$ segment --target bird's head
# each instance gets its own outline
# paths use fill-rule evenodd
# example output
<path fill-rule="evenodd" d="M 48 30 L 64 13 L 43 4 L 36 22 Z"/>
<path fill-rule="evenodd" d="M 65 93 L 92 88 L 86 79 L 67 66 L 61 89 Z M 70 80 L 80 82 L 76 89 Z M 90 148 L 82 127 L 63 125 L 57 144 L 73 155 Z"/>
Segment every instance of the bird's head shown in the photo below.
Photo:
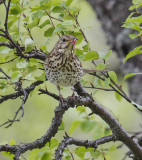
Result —
<path fill-rule="evenodd" d="M 57 48 L 69 50 L 73 50 L 74 47 L 76 42 L 78 39 L 71 35 L 63 35 L 59 40 L 57 43 Z"/>

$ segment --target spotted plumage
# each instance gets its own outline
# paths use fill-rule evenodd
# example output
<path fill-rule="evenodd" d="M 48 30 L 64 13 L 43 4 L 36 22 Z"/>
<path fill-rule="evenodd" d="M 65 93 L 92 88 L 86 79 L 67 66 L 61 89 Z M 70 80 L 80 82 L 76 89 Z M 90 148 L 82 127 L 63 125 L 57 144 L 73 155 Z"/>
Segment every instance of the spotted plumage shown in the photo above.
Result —
<path fill-rule="evenodd" d="M 79 82 L 83 74 L 83 71 L 82 66 L 80 61 L 76 55 L 73 51 L 73 48 L 75 44 L 76 40 L 76 39 L 74 36 L 70 35 L 63 35 L 56 44 L 52 51 L 48 54 L 47 58 L 44 64 L 46 73 L 46 76 L 49 81 L 57 86 L 72 86 Z"/>

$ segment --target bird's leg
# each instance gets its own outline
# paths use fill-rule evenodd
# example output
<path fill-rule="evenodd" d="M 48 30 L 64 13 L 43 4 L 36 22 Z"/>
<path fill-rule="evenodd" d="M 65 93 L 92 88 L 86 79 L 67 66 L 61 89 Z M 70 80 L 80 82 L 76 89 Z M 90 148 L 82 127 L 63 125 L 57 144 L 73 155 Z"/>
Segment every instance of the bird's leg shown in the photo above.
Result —
<path fill-rule="evenodd" d="M 61 103 L 62 106 L 63 104 L 63 100 L 64 100 L 62 95 L 60 91 L 60 87 L 58 85 L 57 88 L 59 92 L 59 98 L 61 99 L 59 99 Z"/>
<path fill-rule="evenodd" d="M 73 92 L 71 97 L 75 97 L 75 90 L 73 86 L 71 87 L 73 88 L 71 88 Z"/>

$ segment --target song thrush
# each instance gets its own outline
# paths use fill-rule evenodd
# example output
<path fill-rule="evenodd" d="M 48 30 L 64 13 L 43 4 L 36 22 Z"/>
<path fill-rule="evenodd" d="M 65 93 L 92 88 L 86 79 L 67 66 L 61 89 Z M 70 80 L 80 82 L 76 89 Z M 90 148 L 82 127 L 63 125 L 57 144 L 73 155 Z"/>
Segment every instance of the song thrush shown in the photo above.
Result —
<path fill-rule="evenodd" d="M 74 53 L 75 44 L 78 39 L 71 35 L 65 35 L 61 37 L 55 45 L 55 46 L 49 54 L 48 54 L 44 64 L 45 68 L 46 74 L 47 79 L 52 83 L 56 85 L 59 91 L 60 96 L 61 96 L 60 91 L 60 87 L 58 86 L 72 86 L 79 82 L 84 73 L 93 72 L 98 70 L 94 70 L 84 69 L 83 70 L 81 62 L 78 58 L 75 52 Z"/>

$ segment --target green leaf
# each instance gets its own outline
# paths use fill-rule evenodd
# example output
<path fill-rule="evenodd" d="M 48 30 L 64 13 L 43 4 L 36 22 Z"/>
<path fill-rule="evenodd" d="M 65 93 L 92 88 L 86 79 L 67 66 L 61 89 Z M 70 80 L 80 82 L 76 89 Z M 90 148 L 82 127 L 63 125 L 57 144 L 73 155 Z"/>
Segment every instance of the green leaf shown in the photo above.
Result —
<path fill-rule="evenodd" d="M 64 0 L 52 0 L 52 4 L 53 6 L 62 5 L 64 2 Z"/>
<path fill-rule="evenodd" d="M 99 57 L 98 53 L 95 51 L 89 51 L 85 56 L 84 60 L 86 60 L 87 61 L 88 60 L 92 60 L 100 58 Z"/>
<path fill-rule="evenodd" d="M 71 20 L 64 20 L 66 21 L 62 22 L 62 25 L 68 27 L 69 26 L 73 26 L 73 21 Z"/>
<path fill-rule="evenodd" d="M 59 32 L 67 30 L 61 25 L 57 27 L 56 27 L 53 33 L 54 34 Z"/>
<path fill-rule="evenodd" d="M 129 59 L 137 55 L 142 53 L 142 49 L 141 51 L 142 47 L 142 44 L 141 46 L 135 48 L 134 50 L 130 51 L 124 60 L 125 63 L 128 59 Z"/>
<path fill-rule="evenodd" d="M 114 151 L 118 148 L 117 147 L 116 145 L 112 145 L 108 150 L 109 151 Z"/>
<path fill-rule="evenodd" d="M 11 0 L 11 3 L 20 3 L 20 0 Z"/>
<path fill-rule="evenodd" d="M 116 92 L 115 93 L 115 98 L 119 101 L 123 100 L 122 99 L 122 96 Z M 119 90 L 118 89 L 118 91 L 119 91 Z"/>
<path fill-rule="evenodd" d="M 42 28 L 49 24 L 50 24 L 50 20 L 48 20 L 44 21 L 42 24 L 41 23 L 38 27 Z"/>
<path fill-rule="evenodd" d="M 66 6 L 70 6 L 73 1 L 74 0 L 66 0 L 65 4 Z"/>
<path fill-rule="evenodd" d="M 28 62 L 24 61 L 18 63 L 17 62 L 16 67 L 20 69 L 22 68 L 26 68 L 28 66 Z"/>
<path fill-rule="evenodd" d="M 10 145 L 15 145 L 15 140 L 13 139 L 10 140 Z"/>
<path fill-rule="evenodd" d="M 125 75 L 124 80 L 126 80 L 126 79 L 136 75 L 141 75 L 142 73 L 133 73 Z"/>
<path fill-rule="evenodd" d="M 95 122 L 93 122 L 89 120 L 86 120 L 82 122 L 80 126 L 82 130 L 83 131 L 87 133 L 93 130 L 95 125 Z"/>
<path fill-rule="evenodd" d="M 44 34 L 45 37 L 51 37 L 53 33 L 54 29 L 54 27 L 51 27 L 47 29 Z"/>
<path fill-rule="evenodd" d="M 32 80 L 30 81 L 35 80 L 33 75 L 30 73 L 28 74 L 25 75 L 27 76 L 23 77 L 27 80 Z"/>
<path fill-rule="evenodd" d="M 0 85 L 0 90 L 3 92 L 7 89 L 8 85 L 6 82 L 1 82 Z"/>
<path fill-rule="evenodd" d="M 63 120 L 61 124 L 58 129 L 59 130 L 64 130 L 64 124 Z"/>
<path fill-rule="evenodd" d="M 141 35 L 142 34 L 136 34 L 138 35 L 134 34 L 129 34 L 129 37 L 132 39 L 134 39 Z"/>
<path fill-rule="evenodd" d="M 111 134 L 113 132 L 109 129 L 111 128 L 106 127 L 104 131 L 104 136 L 107 136 Z"/>
<path fill-rule="evenodd" d="M 57 6 L 55 6 L 52 10 L 53 13 L 64 13 L 64 11 L 63 7 Z"/>
<path fill-rule="evenodd" d="M 49 1 L 51 0 L 41 0 L 40 3 L 41 5 L 48 2 Z"/>
<path fill-rule="evenodd" d="M 3 54 L 7 54 L 12 50 L 10 48 L 4 47 L 0 47 L 0 53 Z"/>
<path fill-rule="evenodd" d="M 116 83 L 117 83 L 117 76 L 115 72 L 113 71 L 109 71 L 108 73 L 110 78 Z"/>
<path fill-rule="evenodd" d="M 105 60 L 108 59 L 112 52 L 112 50 L 111 50 L 107 53 L 105 53 L 101 51 L 98 51 L 98 53 L 99 57 Z"/>
<path fill-rule="evenodd" d="M 86 148 L 84 147 L 77 147 L 75 150 L 75 154 L 78 154 L 76 155 L 82 159 L 84 159 L 85 154 L 86 150 Z"/>
<path fill-rule="evenodd" d="M 84 52 L 88 52 L 89 50 L 89 48 L 90 44 L 88 42 L 87 44 L 83 46 Z"/>
<path fill-rule="evenodd" d="M 70 155 L 66 155 L 68 156 L 65 156 L 65 160 L 72 160 L 72 157 Z"/>
<path fill-rule="evenodd" d="M 49 0 L 47 3 L 40 5 L 40 8 L 43 10 L 50 10 L 52 6 L 52 0 Z"/>
<path fill-rule="evenodd" d="M 105 69 L 107 66 L 107 64 L 99 64 L 94 67 L 97 69 Z"/>
<path fill-rule="evenodd" d="M 41 160 L 51 160 L 51 156 L 52 154 L 48 152 L 45 152 L 40 159 Z"/>
<path fill-rule="evenodd" d="M 142 1 L 140 0 L 132 0 L 132 3 L 134 4 L 138 4 Z"/>
<path fill-rule="evenodd" d="M 141 26 L 140 28 L 139 23 L 133 22 L 124 22 L 126 23 L 121 26 L 126 28 L 130 29 L 128 28 L 133 29 L 140 32 L 141 30 Z"/>
<path fill-rule="evenodd" d="M 32 151 L 29 156 L 28 159 L 29 160 L 37 160 L 38 156 L 39 152 L 40 154 L 40 149 L 36 149 L 32 150 Z"/>
<path fill-rule="evenodd" d="M 9 15 L 9 20 L 7 26 L 8 26 L 8 30 L 11 26 L 13 26 L 14 23 L 18 20 L 18 16 L 14 16 L 10 17 Z"/>
<path fill-rule="evenodd" d="M 36 12 L 32 13 L 31 17 L 32 15 L 32 20 L 35 18 L 39 18 L 40 19 L 47 14 L 41 10 L 37 10 L 39 11 L 34 11 Z"/>
<path fill-rule="evenodd" d="M 52 137 L 50 144 L 50 149 L 52 149 L 58 146 L 59 144 L 58 140 L 53 138 Z"/>
<path fill-rule="evenodd" d="M 95 150 L 91 148 L 90 149 L 90 153 L 93 159 L 95 158 L 95 159 L 99 157 L 101 154 L 102 153 L 98 150 L 93 151 Z"/>
<path fill-rule="evenodd" d="M 99 78 L 97 77 L 95 77 L 94 84 L 96 87 L 100 87 L 101 86 L 101 82 Z"/>
<path fill-rule="evenodd" d="M 78 48 L 76 48 L 76 52 L 77 56 L 82 55 L 83 54 L 83 50 L 82 50 Z"/>
<path fill-rule="evenodd" d="M 70 136 L 80 124 L 82 122 L 78 121 L 74 121 L 71 125 L 69 131 Z"/>
<path fill-rule="evenodd" d="M 110 78 L 105 78 L 105 81 L 103 81 L 104 87 L 108 87 L 110 83 Z"/>
<path fill-rule="evenodd" d="M 16 15 L 20 14 L 22 11 L 21 7 L 19 6 L 21 5 L 15 4 L 11 6 L 9 12 L 9 14 Z"/>
<path fill-rule="evenodd" d="M 42 76 L 35 77 L 36 80 L 45 81 L 45 72 L 40 75 Z"/>
<path fill-rule="evenodd" d="M 25 41 L 25 51 L 28 52 L 32 51 L 34 47 L 34 42 L 31 38 L 27 38 Z"/>
<path fill-rule="evenodd" d="M 76 44 L 77 45 L 81 43 L 83 41 L 81 40 L 85 40 L 84 39 L 83 35 L 79 32 L 75 32 L 74 36 L 79 39 Z M 87 44 L 88 46 L 89 48 L 89 43 Z M 88 53 L 88 50 L 87 51 Z"/>
<path fill-rule="evenodd" d="M 27 26 L 30 30 L 31 29 L 39 24 L 40 19 L 37 17 L 34 18 L 32 23 L 26 25 L 26 28 Z"/>
<path fill-rule="evenodd" d="M 16 72 L 12 72 L 11 77 L 11 81 L 13 82 L 17 82 L 22 75 L 19 71 L 14 71 Z"/>
<path fill-rule="evenodd" d="M 86 112 L 86 108 L 83 106 L 79 106 L 76 108 L 77 112 L 78 110 L 80 114 Z"/>
<path fill-rule="evenodd" d="M 16 42 L 21 39 L 22 39 L 22 33 L 21 32 L 17 32 L 12 35 L 12 39 Z"/>

